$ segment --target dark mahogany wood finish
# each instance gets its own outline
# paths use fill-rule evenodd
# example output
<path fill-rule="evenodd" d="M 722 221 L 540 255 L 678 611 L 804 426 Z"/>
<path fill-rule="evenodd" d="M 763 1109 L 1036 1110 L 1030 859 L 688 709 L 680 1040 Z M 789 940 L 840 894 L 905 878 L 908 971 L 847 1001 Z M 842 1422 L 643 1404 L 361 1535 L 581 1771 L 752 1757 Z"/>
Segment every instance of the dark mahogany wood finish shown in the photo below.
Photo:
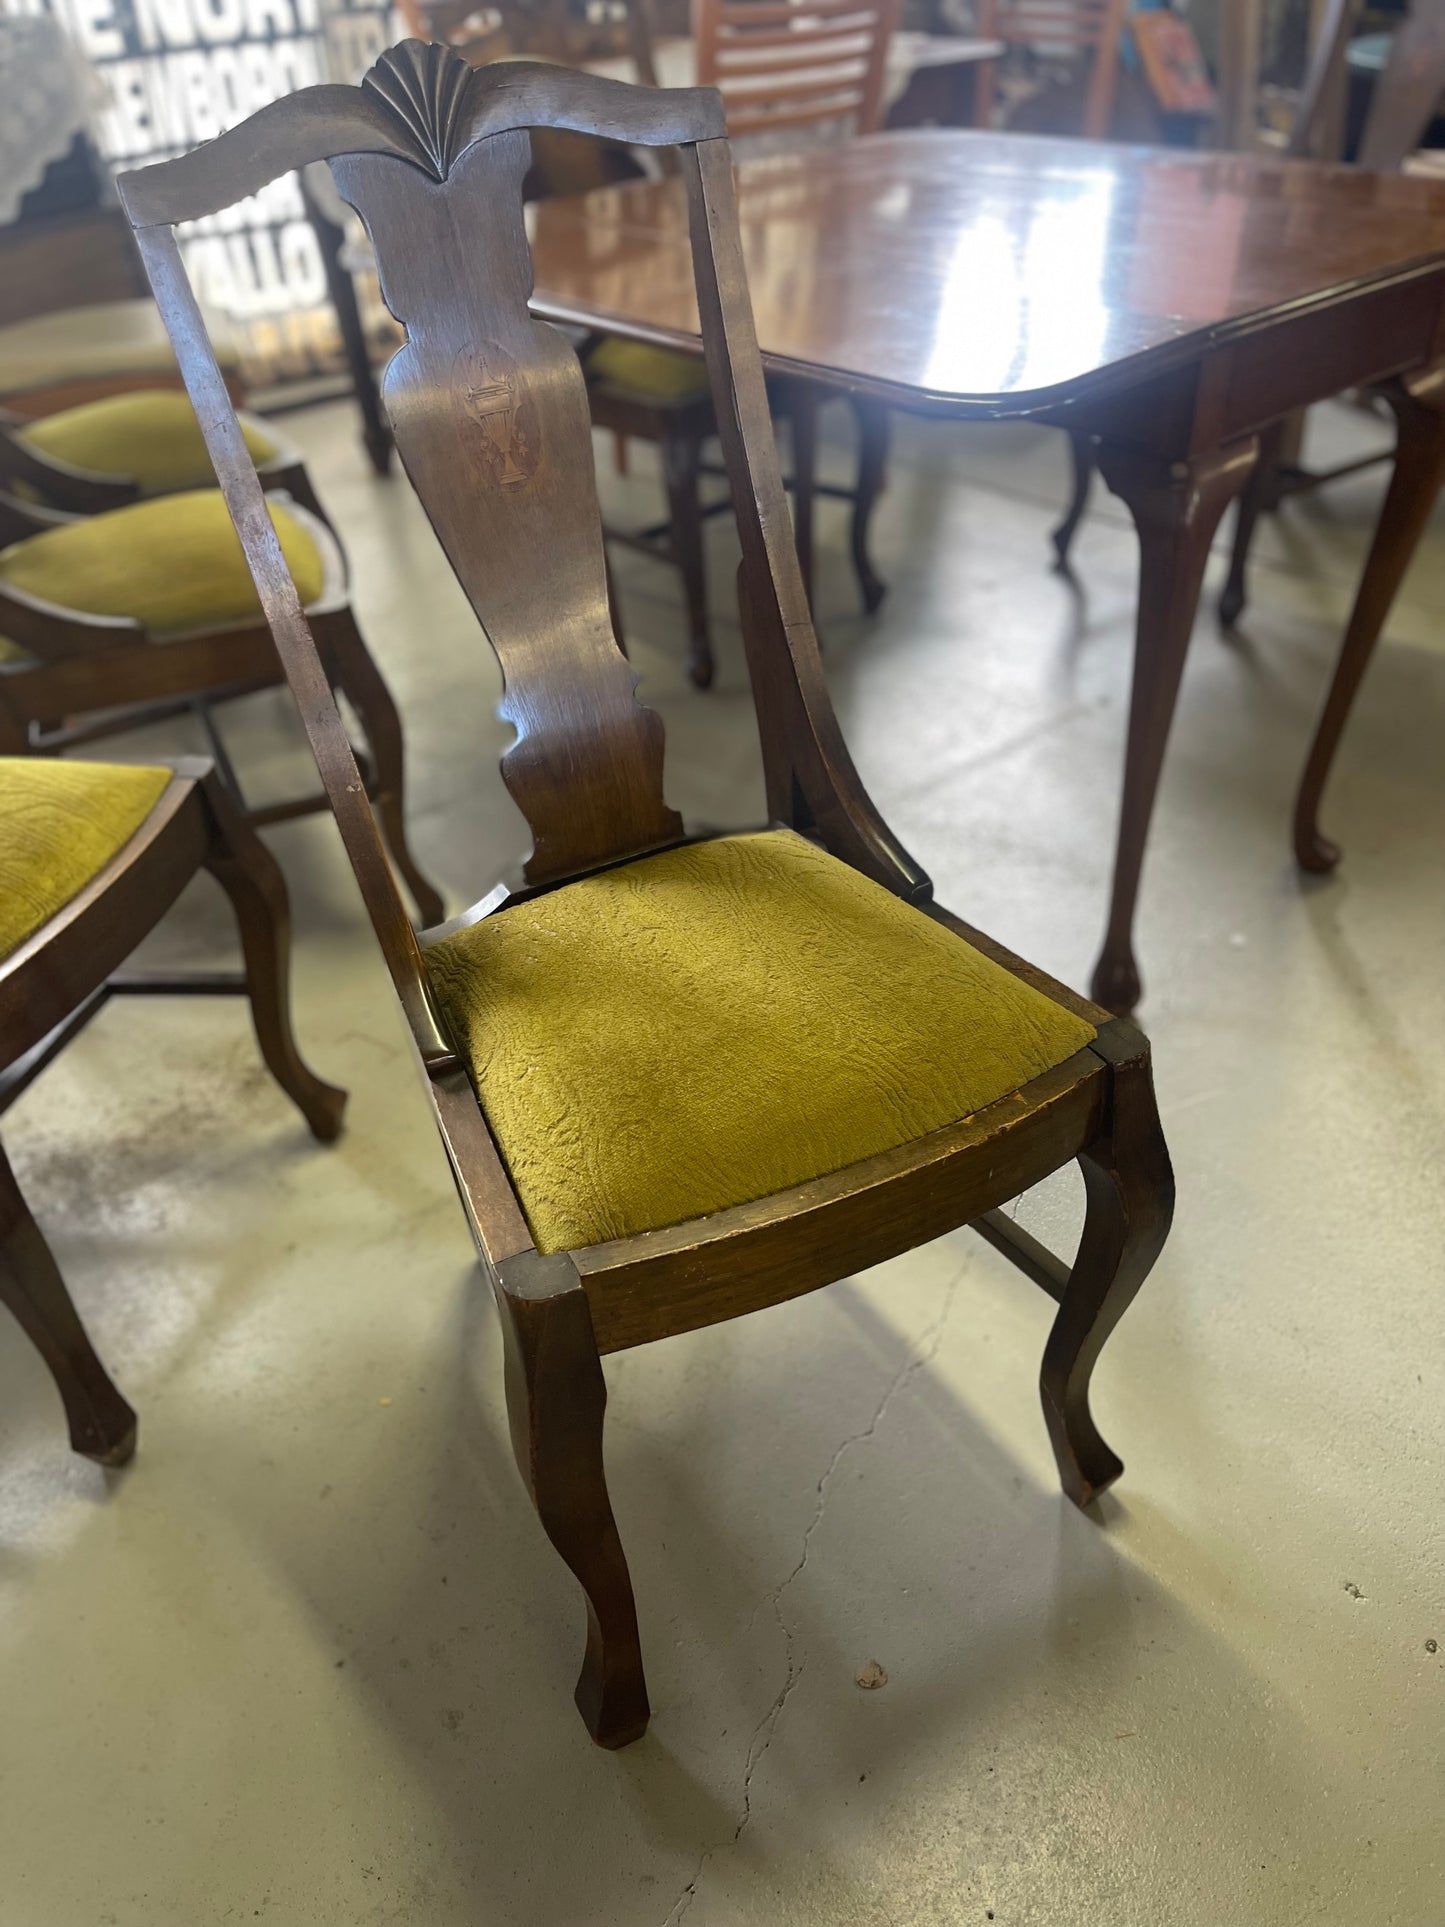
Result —
<path fill-rule="evenodd" d="M 830 707 L 789 523 L 748 297 L 721 103 L 712 91 L 651 92 L 538 65 L 467 69 L 440 49 L 411 42 L 385 55 L 360 89 L 319 88 L 290 97 L 190 157 L 122 178 L 124 198 L 414 1039 L 470 1224 L 503 1314 L 513 1446 L 543 1526 L 585 1591 L 589 1627 L 577 1702 L 596 1741 L 620 1747 L 641 1733 L 649 1717 L 631 1583 L 604 1481 L 602 1354 L 755 1309 L 819 1287 L 972 1219 L 1061 1303 L 1044 1362 L 1043 1397 L 1065 1491 L 1083 1506 L 1119 1469 L 1088 1418 L 1088 1378 L 1100 1346 L 1150 1266 L 1168 1223 L 1173 1191 L 1141 1037 L 932 906 L 929 880 L 889 832 L 862 788 Z M 527 316 L 530 277 L 521 216 L 522 129 L 536 125 L 679 149 L 708 369 L 742 536 L 741 608 L 774 821 L 800 830 L 1100 1027 L 1094 1045 L 972 1119 L 830 1176 L 694 1222 L 579 1251 L 539 1255 L 465 1072 L 430 1000 L 421 947 L 402 911 L 315 642 L 282 559 L 171 230 L 258 189 L 277 171 L 325 158 L 373 233 L 388 299 L 409 333 L 384 382 L 402 457 L 507 676 L 507 713 L 519 733 L 503 768 L 536 840 L 528 874 L 547 886 L 682 839 L 662 788 L 661 723 L 636 703 L 632 675 L 608 629 L 583 380 L 559 333 Z M 1069 1269 L 987 1213 L 1072 1157 L 1085 1160 L 1091 1202 L 1079 1258 Z M 499 888 L 467 915 L 506 914 L 508 891 Z"/>
<path fill-rule="evenodd" d="M 183 761 L 139 830 L 83 890 L 0 964 L 0 1115 L 113 994 L 246 993 L 265 1064 L 319 1141 L 332 1141 L 340 1129 L 347 1094 L 317 1078 L 300 1057 L 291 1028 L 289 1005 L 289 906 L 281 872 L 206 761 Z M 96 1356 L 48 1247 L 0 1149 L 0 1300 L 11 1310 L 49 1367 L 62 1398 L 74 1450 L 109 1466 L 124 1464 L 135 1452 L 137 1418 Z M 244 960 L 243 974 L 126 977 L 120 967 L 202 867 L 224 888 L 236 916 Z"/>
<path fill-rule="evenodd" d="M 1145 843 L 1203 564 L 1202 528 L 1245 483 L 1253 440 L 1294 409 L 1359 384 L 1404 375 L 1427 386 L 1445 359 L 1445 184 L 1295 161 L 1164 152 L 1095 143 L 953 132 L 883 134 L 863 143 L 746 164 L 738 171 L 744 252 L 765 363 L 920 412 L 974 419 L 1034 418 L 1071 430 L 1115 479 L 1140 532 L 1141 584 L 1125 804 L 1120 823 L 1108 933 L 1093 976 L 1094 996 L 1118 1012 L 1131 1010 L 1141 991 L 1132 930 Z M 541 207 L 534 232 L 535 313 L 673 346 L 700 345 L 679 186 L 647 182 Z M 1430 485 L 1418 459 L 1400 487 L 1411 492 L 1411 514 L 1376 537 L 1351 622 L 1352 660 L 1367 658 L 1423 522 L 1414 494 Z M 1000 236 L 1007 237 L 1008 278 L 999 280 Z"/>

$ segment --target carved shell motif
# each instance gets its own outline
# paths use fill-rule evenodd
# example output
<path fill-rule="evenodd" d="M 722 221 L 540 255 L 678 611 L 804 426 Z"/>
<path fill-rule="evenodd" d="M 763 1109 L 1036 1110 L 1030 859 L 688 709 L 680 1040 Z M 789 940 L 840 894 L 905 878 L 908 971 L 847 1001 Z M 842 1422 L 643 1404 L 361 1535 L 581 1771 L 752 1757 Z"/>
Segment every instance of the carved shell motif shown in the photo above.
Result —
<path fill-rule="evenodd" d="M 364 77 L 361 86 L 373 92 L 404 127 L 419 155 L 439 182 L 445 180 L 465 140 L 467 128 L 467 96 L 476 71 L 446 46 L 410 39 L 384 51 Z"/>

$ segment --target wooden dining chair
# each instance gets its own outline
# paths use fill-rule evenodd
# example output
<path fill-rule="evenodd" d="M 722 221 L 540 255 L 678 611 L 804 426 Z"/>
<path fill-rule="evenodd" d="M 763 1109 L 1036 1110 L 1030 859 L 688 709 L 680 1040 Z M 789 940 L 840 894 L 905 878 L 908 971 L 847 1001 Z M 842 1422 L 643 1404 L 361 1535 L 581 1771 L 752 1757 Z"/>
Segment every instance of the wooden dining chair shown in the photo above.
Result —
<path fill-rule="evenodd" d="M 1084 82 L 1079 133 L 1086 139 L 1102 140 L 1109 134 L 1119 71 L 1119 45 L 1129 0 L 980 0 L 976 26 L 980 38 L 1001 41 L 1006 49 L 1073 60 L 1082 66 Z M 1000 102 L 998 60 L 987 60 L 976 68 L 975 123 L 982 128 L 992 127 Z"/>
<path fill-rule="evenodd" d="M 928 878 L 890 832 L 861 786 L 831 709 L 790 530 L 745 278 L 722 103 L 712 90 L 654 91 L 535 64 L 468 68 L 442 48 L 409 41 L 384 53 L 359 88 L 312 88 L 275 104 L 191 155 L 122 177 L 120 186 L 411 1032 L 468 1219 L 502 1314 L 512 1445 L 544 1528 L 587 1596 L 587 1640 L 577 1702 L 594 1740 L 615 1747 L 639 1737 L 650 1717 L 631 1581 L 604 1479 L 602 1355 L 795 1298 L 970 1221 L 1058 1303 L 1041 1374 L 1044 1415 L 1066 1493 L 1086 1506 L 1122 1469 L 1089 1416 L 1088 1383 L 1102 1345 L 1154 1262 L 1172 1214 L 1172 1182 L 1142 1037 L 933 904 Z M 535 840 L 520 889 L 497 888 L 449 924 L 415 937 L 383 858 L 316 642 L 208 347 L 173 229 L 256 192 L 277 172 L 323 158 L 373 236 L 387 301 L 407 334 L 384 379 L 399 454 L 505 675 L 502 713 L 517 732 L 500 768 Z M 609 620 L 585 381 L 567 336 L 532 317 L 522 185 L 534 125 L 679 150 L 709 375 L 742 537 L 740 602 L 773 820 L 763 831 L 690 838 L 664 795 L 662 719 L 642 705 Z M 1077 1157 L 1088 1194 L 1081 1246 L 1067 1266 L 999 1213 L 1004 1201 Z"/>
<path fill-rule="evenodd" d="M 1105 139 L 1109 135 L 1119 68 L 1119 46 L 1129 0 L 980 0 L 978 23 L 979 36 L 1003 41 L 1006 49 L 1061 51 L 1083 62 L 1085 75 L 1079 132 L 1085 139 Z M 1051 537 L 1059 567 L 1066 570 L 1074 536 L 1087 508 L 1095 467 L 1091 445 L 1085 437 L 1070 435 L 1072 485 L 1069 507 Z M 984 61 L 977 66 L 975 119 L 978 127 L 991 128 L 999 111 L 998 61 Z"/>
<path fill-rule="evenodd" d="M 319 1141 L 331 1141 L 339 1131 L 347 1094 L 315 1077 L 298 1054 L 289 1016 L 289 910 L 283 876 L 206 762 L 199 759 L 158 767 L 0 757 L 0 1116 L 114 995 L 245 993 L 265 1064 Z M 45 1241 L 0 1147 L 0 1295 L 50 1369 L 64 1405 L 73 1449 L 109 1467 L 127 1462 L 135 1450 L 137 1417 L 97 1357 Z M 189 881 L 204 867 L 222 887 L 238 920 L 244 971 L 168 977 L 122 973 L 131 952 L 156 927 Z"/>
<path fill-rule="evenodd" d="M 868 136 L 881 126 L 888 46 L 900 0 L 694 0 L 693 21 L 698 83 L 717 88 L 723 100 L 729 135 L 752 151 L 775 151 L 802 138 Z M 636 437 L 660 447 L 669 511 L 667 522 L 636 537 L 609 527 L 608 539 L 667 556 L 681 571 L 689 626 L 689 668 L 694 683 L 707 687 L 713 675 L 704 554 L 706 517 L 729 507 L 726 499 L 705 508 L 701 496 L 705 448 L 717 430 L 706 368 L 684 353 L 611 337 L 592 347 L 585 359 L 594 421 L 624 441 Z M 820 482 L 817 463 L 819 413 L 839 392 L 809 381 L 774 379 L 769 385 L 772 415 L 789 423 L 794 534 L 810 608 L 814 589 L 816 499 L 821 495 L 851 502 L 850 552 L 865 611 L 875 613 L 887 591 L 868 550 L 871 518 L 885 479 L 889 439 L 886 407 L 846 395 L 856 420 L 859 459 L 852 487 Z"/>
<path fill-rule="evenodd" d="M 53 755 L 146 723 L 186 714 L 198 720 L 231 795 L 256 829 L 327 807 L 319 792 L 251 809 L 222 736 L 218 712 L 227 702 L 281 683 L 282 670 L 222 500 L 214 486 L 103 507 L 139 481 L 74 469 L 0 429 L 0 753 Z M 350 606 L 345 560 L 298 462 L 279 454 L 257 479 L 264 488 L 287 482 L 291 493 L 271 495 L 277 530 L 303 589 L 329 674 L 356 713 L 366 740 L 366 788 L 381 821 L 391 855 L 427 924 L 442 916 L 442 898 L 416 864 L 406 836 L 404 739 L 399 714 Z M 5 479 L 26 484 L 33 495 L 62 492 L 70 505 L 65 511 L 5 491 Z M 254 470 L 254 447 L 243 424 L 241 432 Z M 193 426 L 195 416 L 183 394 L 177 398 Z"/>
<path fill-rule="evenodd" d="M 729 137 L 747 151 L 766 152 L 810 139 L 867 137 L 882 127 L 889 44 L 902 7 L 899 0 L 693 0 L 698 84 L 716 87 L 723 99 Z M 810 609 L 814 591 L 815 511 L 819 496 L 841 498 L 851 503 L 850 553 L 865 611 L 875 613 L 887 590 L 869 554 L 871 519 L 886 478 L 890 419 L 885 405 L 813 382 L 789 378 L 770 383 L 774 415 L 789 420 L 794 533 Z M 858 453 L 854 483 L 849 487 L 820 482 L 817 464 L 819 411 L 837 398 L 848 402 L 855 419 Z"/>

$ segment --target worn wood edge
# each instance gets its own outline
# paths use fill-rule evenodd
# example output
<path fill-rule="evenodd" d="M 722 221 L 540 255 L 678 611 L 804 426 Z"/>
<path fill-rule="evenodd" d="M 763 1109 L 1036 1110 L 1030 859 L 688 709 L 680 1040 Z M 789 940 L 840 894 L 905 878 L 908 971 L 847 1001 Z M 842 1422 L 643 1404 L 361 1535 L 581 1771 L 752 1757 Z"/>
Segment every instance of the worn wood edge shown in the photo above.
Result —
<path fill-rule="evenodd" d="M 972 1220 L 1060 1167 L 1097 1134 L 1109 1072 L 1097 1053 L 1088 1048 L 971 1117 L 906 1145 L 784 1191 L 688 1223 L 572 1252 L 585 1285 L 601 1351 L 619 1350 L 796 1297 L 887 1259 Z"/>
<path fill-rule="evenodd" d="M 176 158 L 117 175 L 117 193 L 134 228 L 171 225 L 218 212 L 260 190 L 274 178 L 340 152 L 387 153 L 416 163 L 416 156 L 395 119 L 358 87 L 330 83 L 304 89 L 266 105 L 234 128 Z"/>
<path fill-rule="evenodd" d="M 178 765 L 158 759 L 143 766 L 177 769 L 150 812 L 119 851 L 75 895 L 0 964 L 0 1038 L 6 1063 L 30 1049 L 102 984 L 169 907 L 204 860 L 210 837 L 200 795 L 200 782 L 211 766 L 202 759 L 187 759 Z M 147 908 L 140 920 L 127 914 L 127 895 L 147 899 Z M 168 892 L 167 904 L 155 911 L 156 898 Z M 84 988 L 75 990 L 77 975 Z"/>
<path fill-rule="evenodd" d="M 532 1234 L 465 1069 L 458 1060 L 453 1067 L 430 1070 L 427 1083 L 440 1133 L 449 1158 L 459 1197 L 478 1251 L 494 1278 L 500 1265 L 534 1248 Z"/>
<path fill-rule="evenodd" d="M 931 902 L 917 906 L 979 952 L 1075 1015 L 1094 1026 L 1097 1031 L 1116 1022 L 1114 1014 L 1062 983 L 943 906 Z"/>
<path fill-rule="evenodd" d="M 147 631 L 131 618 L 92 615 L 66 608 L 0 581 L 0 631 L 42 661 L 56 661 L 94 655 L 123 644 L 147 641 Z"/>

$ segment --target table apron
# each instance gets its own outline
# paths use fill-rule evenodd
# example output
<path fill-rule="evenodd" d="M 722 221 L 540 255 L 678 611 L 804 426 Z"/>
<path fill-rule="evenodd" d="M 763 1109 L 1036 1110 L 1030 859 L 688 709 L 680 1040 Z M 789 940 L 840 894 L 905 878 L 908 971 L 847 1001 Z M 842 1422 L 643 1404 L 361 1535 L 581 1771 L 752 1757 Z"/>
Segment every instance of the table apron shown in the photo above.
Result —
<path fill-rule="evenodd" d="M 1253 330 L 1207 347 L 1200 357 L 1121 390 L 1048 413 L 1046 418 L 1075 432 L 1099 435 L 1116 445 L 1178 457 L 1220 447 L 1269 425 L 1293 411 L 1430 363 L 1445 354 L 1445 269 L 1361 293 L 1346 300 L 1276 318 Z"/>

